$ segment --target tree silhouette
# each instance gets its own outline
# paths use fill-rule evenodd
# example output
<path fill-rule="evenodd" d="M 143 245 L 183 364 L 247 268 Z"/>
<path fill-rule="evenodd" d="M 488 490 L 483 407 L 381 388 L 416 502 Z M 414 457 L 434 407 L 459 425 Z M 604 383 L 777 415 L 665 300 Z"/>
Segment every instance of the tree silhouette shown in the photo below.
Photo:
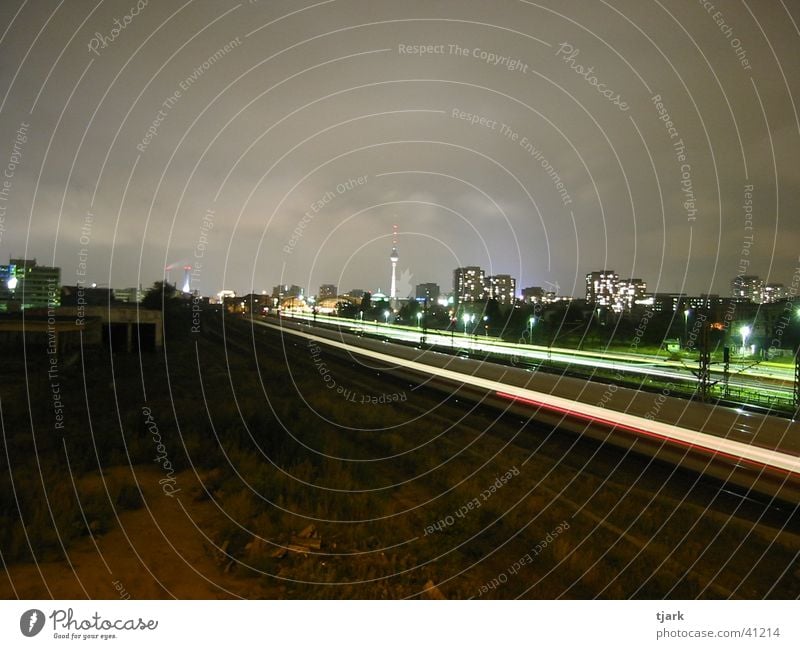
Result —
<path fill-rule="evenodd" d="M 177 291 L 175 286 L 165 281 L 156 281 L 150 289 L 148 289 L 141 303 L 144 308 L 157 310 L 161 310 L 168 306 L 169 302 L 176 297 Z"/>

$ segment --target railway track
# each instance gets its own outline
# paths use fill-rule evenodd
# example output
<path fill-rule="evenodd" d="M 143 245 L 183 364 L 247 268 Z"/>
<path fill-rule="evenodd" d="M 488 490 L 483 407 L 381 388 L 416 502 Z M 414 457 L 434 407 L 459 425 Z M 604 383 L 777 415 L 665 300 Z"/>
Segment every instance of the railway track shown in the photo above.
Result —
<path fill-rule="evenodd" d="M 635 533 L 627 521 L 618 521 L 605 510 L 593 510 L 590 498 L 582 503 L 580 495 L 614 487 L 628 496 L 632 490 L 639 496 L 644 488 L 642 477 L 652 469 L 652 463 L 617 449 L 609 449 L 594 441 L 568 438 L 571 442 L 556 442 L 547 425 L 537 425 L 530 419 L 498 409 L 496 405 L 473 397 L 471 401 L 458 396 L 445 396 L 441 388 L 405 375 L 397 376 L 380 367 L 373 367 L 367 371 L 364 365 L 348 355 L 327 353 L 326 357 L 348 386 L 367 394 L 375 391 L 376 380 L 414 391 L 419 397 L 402 403 L 403 412 L 412 416 L 425 416 L 427 425 L 436 430 L 449 430 L 456 421 L 462 437 L 496 436 L 530 452 L 530 471 L 535 474 L 547 474 L 557 466 L 558 475 L 550 483 L 540 481 L 536 488 L 550 500 L 554 509 L 572 513 L 590 522 L 595 530 L 603 530 L 621 543 L 626 544 L 638 554 L 659 556 L 664 550 L 649 539 Z M 732 516 L 745 517 L 767 538 L 794 533 L 787 531 L 786 509 L 767 500 L 747 502 L 742 494 L 720 495 L 718 483 L 714 480 L 686 478 L 685 472 L 678 470 L 685 479 L 676 481 L 698 485 L 697 489 L 679 490 L 657 494 L 667 514 L 682 508 L 704 508 L 704 514 L 719 519 Z M 250 357 L 265 356 L 273 360 L 288 352 L 301 351 L 303 344 L 291 338 L 280 339 L 276 332 L 254 328 L 248 321 L 226 320 L 224 326 L 205 332 L 213 340 L 224 340 L 225 346 Z M 662 572 L 676 578 L 686 575 L 716 597 L 732 597 L 735 592 L 720 583 L 703 581 L 708 577 L 670 556 L 664 561 Z M 452 443 L 452 454 L 466 452 L 473 460 L 480 459 L 480 452 L 473 448 L 463 449 Z M 708 510 L 708 496 L 697 498 L 699 489 L 716 494 L 712 499 L 719 510 Z M 564 484 L 573 485 L 579 475 L 581 489 L 578 496 L 565 489 Z M 675 469 L 657 465 L 657 474 L 675 476 Z M 599 454 L 608 459 L 595 465 L 591 462 Z M 617 469 L 610 475 L 602 470 L 615 463 Z M 480 418 L 480 424 L 471 423 L 474 418 Z M 529 439 L 533 430 L 536 441 Z"/>

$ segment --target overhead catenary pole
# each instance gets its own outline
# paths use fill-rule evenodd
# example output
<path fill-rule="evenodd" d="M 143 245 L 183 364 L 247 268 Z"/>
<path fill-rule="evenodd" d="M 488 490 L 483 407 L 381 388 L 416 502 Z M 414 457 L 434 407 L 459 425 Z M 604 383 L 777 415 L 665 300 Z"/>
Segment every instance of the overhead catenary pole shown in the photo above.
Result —
<path fill-rule="evenodd" d="M 698 373 L 701 401 L 707 401 L 710 393 L 710 354 L 708 336 L 708 327 L 703 320 L 701 332 L 701 343 L 699 361 L 699 373 Z"/>
<path fill-rule="evenodd" d="M 425 345 L 427 334 L 427 327 L 426 322 L 427 316 L 428 302 L 428 298 L 429 292 L 426 291 L 426 296 L 424 300 L 422 315 L 422 334 L 421 343 Z"/>
<path fill-rule="evenodd" d="M 794 388 L 793 403 L 796 411 L 800 408 L 800 346 L 798 346 L 795 355 L 795 365 Z"/>
<path fill-rule="evenodd" d="M 397 295 L 396 272 L 397 262 L 399 261 L 399 257 L 397 249 L 397 225 L 393 225 L 393 235 L 392 250 L 390 255 L 391 269 L 390 302 L 391 309 L 397 309 Z"/>

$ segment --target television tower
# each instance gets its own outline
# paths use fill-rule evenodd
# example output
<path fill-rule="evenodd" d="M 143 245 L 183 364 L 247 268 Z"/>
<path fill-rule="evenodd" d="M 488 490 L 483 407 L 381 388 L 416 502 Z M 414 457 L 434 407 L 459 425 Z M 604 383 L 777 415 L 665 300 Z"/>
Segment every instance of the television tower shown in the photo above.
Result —
<path fill-rule="evenodd" d="M 392 308 L 396 308 L 397 302 L 396 270 L 397 262 L 399 261 L 399 257 L 397 249 L 397 225 L 393 225 L 393 245 L 390 258 L 392 269 L 390 295 L 390 303 Z"/>

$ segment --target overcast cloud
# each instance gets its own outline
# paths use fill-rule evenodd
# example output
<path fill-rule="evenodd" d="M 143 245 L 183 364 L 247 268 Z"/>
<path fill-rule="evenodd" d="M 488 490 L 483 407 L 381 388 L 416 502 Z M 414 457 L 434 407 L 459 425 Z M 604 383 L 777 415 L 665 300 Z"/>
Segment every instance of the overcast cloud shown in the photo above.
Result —
<path fill-rule="evenodd" d="M 559 286 L 559 293 L 582 295 L 584 273 L 601 267 L 646 280 L 652 290 L 724 293 L 747 251 L 748 272 L 789 285 L 800 254 L 800 125 L 797 110 L 800 5 L 794 1 L 695 1 L 350 1 L 85 1 L 5 0 L 0 7 L 0 158 L 5 182 L 0 202 L 0 262 L 21 255 L 61 266 L 63 284 L 75 284 L 80 250 L 88 250 L 88 280 L 114 287 L 152 284 L 169 264 L 199 265 L 195 286 L 200 292 L 268 290 L 282 280 L 316 290 L 321 283 L 336 283 L 341 288 L 388 289 L 392 224 L 399 227 L 400 270 L 408 270 L 408 283 L 436 281 L 449 291 L 455 266 L 475 264 L 519 278 L 519 286 Z M 752 222 L 744 215 L 744 191 L 753 185 Z M 660 115 L 653 96 L 660 95 L 665 113 Z"/>

